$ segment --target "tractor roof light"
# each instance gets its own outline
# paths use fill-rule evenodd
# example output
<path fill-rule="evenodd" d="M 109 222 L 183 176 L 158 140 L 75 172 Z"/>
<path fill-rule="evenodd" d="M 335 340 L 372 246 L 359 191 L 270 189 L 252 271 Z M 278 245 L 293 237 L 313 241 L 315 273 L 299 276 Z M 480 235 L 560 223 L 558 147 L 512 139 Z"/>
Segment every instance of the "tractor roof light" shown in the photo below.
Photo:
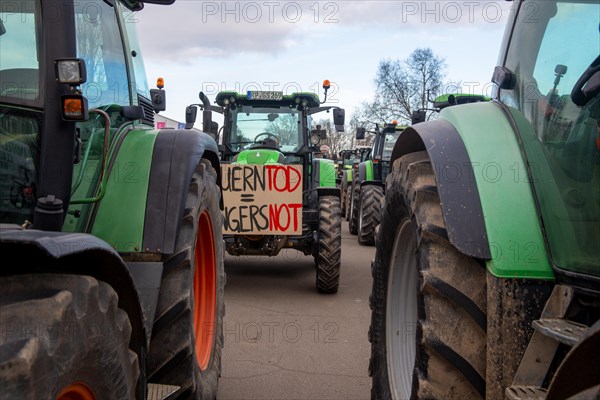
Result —
<path fill-rule="evenodd" d="M 55 72 L 57 81 L 61 83 L 68 84 L 72 86 L 77 86 L 83 83 L 87 80 L 85 63 L 83 59 L 75 58 L 71 59 L 55 59 Z"/>
<path fill-rule="evenodd" d="M 323 88 L 326 90 L 330 89 L 331 85 L 330 81 L 328 80 L 324 80 L 323 83 Z"/>
<path fill-rule="evenodd" d="M 163 89 L 164 87 L 164 78 L 160 77 L 156 79 L 158 80 L 157 81 L 156 85 L 158 89 Z"/>

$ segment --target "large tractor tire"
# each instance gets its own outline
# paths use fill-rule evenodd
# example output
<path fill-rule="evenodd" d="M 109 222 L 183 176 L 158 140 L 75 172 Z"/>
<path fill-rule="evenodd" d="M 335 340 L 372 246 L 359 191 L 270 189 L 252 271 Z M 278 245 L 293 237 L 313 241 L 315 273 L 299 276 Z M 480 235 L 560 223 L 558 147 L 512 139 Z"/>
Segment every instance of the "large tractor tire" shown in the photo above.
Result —
<path fill-rule="evenodd" d="M 372 317 L 369 338 L 371 342 L 371 357 L 369 370 L 372 377 L 372 399 L 480 399 L 485 397 L 486 349 L 486 270 L 478 261 L 463 255 L 448 241 L 434 174 L 426 152 L 407 154 L 395 162 L 393 173 L 387 179 L 385 203 L 377 239 L 375 260 L 373 266 L 373 284 L 371 298 Z"/>
<path fill-rule="evenodd" d="M 360 195 L 360 202 L 358 228 L 358 244 L 373 246 L 375 243 L 375 228 L 379 225 L 380 221 L 381 202 L 383 198 L 384 194 L 382 186 L 367 185 L 362 188 Z"/>
<path fill-rule="evenodd" d="M 118 307 L 118 296 L 109 285 L 88 276 L 49 274 L 35 274 L 11 276 L 0 278 L 0 323 L 3 331 L 0 337 L 0 399 L 45 399 L 49 400 L 94 399 L 133 399 L 140 370 L 136 353 L 129 348 L 131 326 L 127 313 Z"/>
<path fill-rule="evenodd" d="M 345 215 L 345 220 L 348 221 L 349 221 L 350 217 L 351 201 L 352 188 L 350 184 L 348 184 L 348 186 L 346 189 L 346 197 L 345 195 L 346 209 L 347 211 Z"/>
<path fill-rule="evenodd" d="M 216 172 L 208 161 L 202 160 L 193 174 L 185 205 L 185 210 L 177 237 L 175 253 L 164 260 L 164 269 L 148 358 L 148 376 L 150 382 L 181 386 L 174 398 L 181 399 L 215 399 L 221 368 L 221 351 L 223 344 L 224 289 L 225 279 L 223 260 L 222 222 L 219 206 L 220 192 L 216 182 Z"/>
<path fill-rule="evenodd" d="M 350 206 L 349 229 L 350 233 L 354 235 L 358 234 L 358 219 L 359 213 L 360 191 L 360 181 L 358 175 L 358 171 L 355 170 L 353 174 L 352 191 L 350 201 Z"/>
<path fill-rule="evenodd" d="M 318 244 L 318 253 L 315 258 L 316 268 L 316 285 L 317 289 L 320 293 L 329 294 L 337 293 L 339 285 L 341 262 L 341 215 L 339 198 L 335 196 L 324 196 L 319 198 L 319 221 Z"/>
<path fill-rule="evenodd" d="M 340 190 L 341 198 L 340 196 L 341 214 L 342 218 L 345 218 L 348 212 L 348 208 L 346 206 L 347 201 L 346 200 L 347 186 L 348 188 L 347 177 L 347 172 L 345 169 L 342 173 L 342 176 L 340 186 Z"/>

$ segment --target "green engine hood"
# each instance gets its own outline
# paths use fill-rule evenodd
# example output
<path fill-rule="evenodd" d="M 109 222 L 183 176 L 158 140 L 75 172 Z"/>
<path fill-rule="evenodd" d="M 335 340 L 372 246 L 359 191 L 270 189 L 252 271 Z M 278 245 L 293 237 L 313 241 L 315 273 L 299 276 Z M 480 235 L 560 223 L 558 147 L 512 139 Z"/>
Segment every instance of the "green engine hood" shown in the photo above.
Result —
<path fill-rule="evenodd" d="M 239 153 L 234 163 L 241 164 L 257 164 L 261 165 L 272 164 L 278 164 L 283 163 L 284 157 L 282 153 L 277 150 L 271 149 L 249 149 L 243 151 Z"/>

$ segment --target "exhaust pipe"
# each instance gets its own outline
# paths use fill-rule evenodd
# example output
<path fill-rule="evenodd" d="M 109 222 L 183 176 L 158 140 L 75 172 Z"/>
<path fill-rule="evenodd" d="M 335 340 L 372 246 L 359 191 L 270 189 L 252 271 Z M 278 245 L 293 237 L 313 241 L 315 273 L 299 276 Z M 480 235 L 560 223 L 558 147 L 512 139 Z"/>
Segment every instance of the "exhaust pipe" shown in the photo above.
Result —
<path fill-rule="evenodd" d="M 210 110 L 211 105 L 210 101 L 206 95 L 202 91 L 198 94 L 200 99 L 203 104 L 203 131 L 208 133 L 212 133 L 212 113 L 211 108 Z"/>

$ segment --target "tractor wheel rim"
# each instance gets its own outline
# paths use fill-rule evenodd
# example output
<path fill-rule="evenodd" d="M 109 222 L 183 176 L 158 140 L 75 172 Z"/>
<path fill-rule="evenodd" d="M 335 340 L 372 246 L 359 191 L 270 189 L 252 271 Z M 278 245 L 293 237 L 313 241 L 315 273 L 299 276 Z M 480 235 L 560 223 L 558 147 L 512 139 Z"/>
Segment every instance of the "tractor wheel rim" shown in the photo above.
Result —
<path fill-rule="evenodd" d="M 391 392 L 394 399 L 407 399 L 411 397 L 414 370 L 416 355 L 417 309 L 417 262 L 415 252 L 416 237 L 410 219 L 404 219 L 399 228 L 395 240 L 390 262 L 386 304 L 386 321 L 385 325 L 387 357 L 387 366 Z"/>
<path fill-rule="evenodd" d="M 57 400 L 95 400 L 96 398 L 90 388 L 86 385 L 80 382 L 76 382 L 63 389 L 56 397 Z"/>
<path fill-rule="evenodd" d="M 212 224 L 209 213 L 206 210 L 199 216 L 198 231 L 195 249 L 195 266 L 193 287 L 194 295 L 194 328 L 195 350 L 197 360 L 199 366 L 202 371 L 206 370 L 210 362 L 215 338 L 216 316 L 216 261 L 215 248 Z"/>

